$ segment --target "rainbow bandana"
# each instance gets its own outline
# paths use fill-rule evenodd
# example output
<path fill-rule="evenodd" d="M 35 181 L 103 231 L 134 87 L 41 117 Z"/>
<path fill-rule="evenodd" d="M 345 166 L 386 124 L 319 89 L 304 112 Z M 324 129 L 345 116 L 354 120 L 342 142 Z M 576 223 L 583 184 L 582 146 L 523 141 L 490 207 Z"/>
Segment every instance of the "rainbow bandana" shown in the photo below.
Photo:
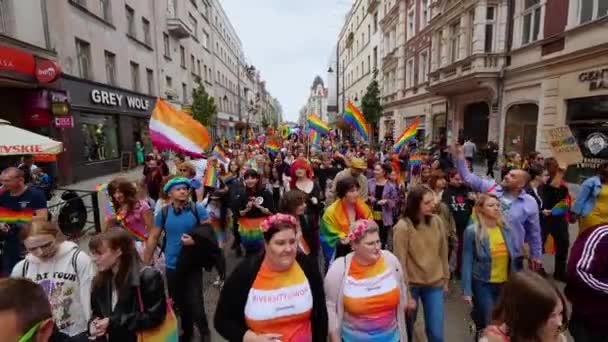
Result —
<path fill-rule="evenodd" d="M 324 255 L 329 261 L 333 258 L 338 239 L 347 237 L 351 223 L 348 216 L 346 205 L 342 199 L 338 199 L 326 209 L 321 221 L 320 234 L 320 240 Z M 355 204 L 355 220 L 372 218 L 372 213 L 368 205 L 359 198 Z"/>
<path fill-rule="evenodd" d="M 249 217 L 240 217 L 238 223 L 238 231 L 241 237 L 241 241 L 246 251 L 258 251 L 263 249 L 263 234 L 261 228 L 262 224 L 267 217 L 247 218 Z"/>

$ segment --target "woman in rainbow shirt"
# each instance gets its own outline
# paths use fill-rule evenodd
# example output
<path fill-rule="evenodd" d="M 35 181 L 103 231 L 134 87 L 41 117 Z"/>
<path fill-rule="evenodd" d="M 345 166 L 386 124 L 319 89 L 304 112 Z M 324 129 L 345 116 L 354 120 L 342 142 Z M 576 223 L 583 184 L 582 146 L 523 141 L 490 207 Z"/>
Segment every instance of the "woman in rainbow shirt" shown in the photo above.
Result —
<path fill-rule="evenodd" d="M 463 300 L 473 307 L 472 315 L 478 334 L 482 332 L 490 322 L 492 311 L 503 286 L 508 280 L 511 273 L 520 271 L 514 258 L 515 243 L 511 231 L 502 218 L 500 201 L 495 195 L 484 193 L 479 196 L 473 212 L 474 218 L 473 223 L 467 227 L 463 235 L 462 280 Z"/>
<path fill-rule="evenodd" d="M 401 266 L 398 259 L 391 253 L 381 249 L 381 243 L 378 224 L 372 220 L 358 220 L 352 226 L 349 238 L 353 251 L 346 256 L 338 259 L 331 265 L 325 279 L 326 300 L 329 320 L 330 342 L 356 342 L 360 341 L 407 342 L 407 332 L 405 318 L 408 291 L 405 283 Z"/>
<path fill-rule="evenodd" d="M 230 342 L 269 342 L 273 341 L 296 342 L 327 341 L 327 314 L 322 280 L 316 265 L 301 253 L 298 253 L 297 222 L 295 217 L 285 214 L 276 214 L 266 219 L 261 226 L 264 242 L 264 252 L 243 260 L 226 281 L 220 295 L 214 319 L 214 325 L 218 333 Z"/>

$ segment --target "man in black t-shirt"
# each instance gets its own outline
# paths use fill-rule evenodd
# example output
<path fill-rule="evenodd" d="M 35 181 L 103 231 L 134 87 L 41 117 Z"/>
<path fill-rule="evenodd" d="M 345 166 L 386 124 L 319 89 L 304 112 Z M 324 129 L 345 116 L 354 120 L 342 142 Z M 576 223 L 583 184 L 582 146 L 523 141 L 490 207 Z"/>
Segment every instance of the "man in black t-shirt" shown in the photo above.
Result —
<path fill-rule="evenodd" d="M 0 177 L 3 187 L 0 197 L 0 209 L 2 213 L 0 216 L 0 238 L 4 240 L 4 248 L 2 258 L 2 266 L 0 273 L 6 275 L 10 273 L 14 265 L 23 258 L 25 254 L 20 235 L 23 225 L 28 223 L 33 219 L 42 220 L 46 220 L 48 213 L 44 194 L 36 188 L 27 186 L 24 179 L 24 172 L 17 168 L 11 167 L 6 169 L 1 173 Z"/>

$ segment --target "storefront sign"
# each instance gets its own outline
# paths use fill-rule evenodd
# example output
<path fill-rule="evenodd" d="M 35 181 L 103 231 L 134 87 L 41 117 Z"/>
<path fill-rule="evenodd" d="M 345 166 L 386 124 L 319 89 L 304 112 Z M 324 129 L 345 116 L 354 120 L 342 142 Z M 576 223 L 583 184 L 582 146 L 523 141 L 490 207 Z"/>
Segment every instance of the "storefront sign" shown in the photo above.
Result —
<path fill-rule="evenodd" d="M 0 154 L 4 155 L 19 154 L 25 154 L 40 153 L 44 152 L 43 146 L 38 144 L 33 145 L 0 145 Z"/>
<path fill-rule="evenodd" d="M 62 72 L 60 67 L 55 61 L 44 59 L 38 59 L 36 63 L 36 69 L 35 71 L 37 80 L 42 83 L 50 83 L 56 80 Z"/>
<path fill-rule="evenodd" d="M 74 127 L 74 123 L 73 116 L 69 115 L 71 116 L 65 116 L 55 117 L 55 126 L 58 128 L 72 128 Z"/>
<path fill-rule="evenodd" d="M 605 69 L 600 69 L 586 72 L 579 74 L 579 81 L 589 83 L 589 90 L 592 91 L 600 89 L 608 89 L 608 68 L 603 68 Z"/>
<path fill-rule="evenodd" d="M 569 165 L 577 164 L 582 162 L 583 156 L 576 140 L 568 126 L 549 129 L 544 129 L 544 135 L 553 153 L 553 157 L 557 160 L 560 166 L 565 167 Z"/>
<path fill-rule="evenodd" d="M 150 100 L 139 97 L 128 95 L 126 95 L 115 92 L 105 90 L 93 89 L 90 93 L 90 97 L 93 103 L 98 104 L 114 107 L 121 107 L 125 104 L 129 109 L 133 109 L 143 111 L 148 111 L 150 108 Z"/>
<path fill-rule="evenodd" d="M 585 142 L 585 145 L 591 154 L 595 156 L 601 153 L 608 145 L 608 137 L 600 132 L 597 132 L 590 134 Z"/>
<path fill-rule="evenodd" d="M 35 60 L 33 55 L 21 50 L 16 49 L 4 46 L 0 46 L 0 71 L 6 71 L 15 72 L 27 75 L 33 75 L 35 68 Z"/>

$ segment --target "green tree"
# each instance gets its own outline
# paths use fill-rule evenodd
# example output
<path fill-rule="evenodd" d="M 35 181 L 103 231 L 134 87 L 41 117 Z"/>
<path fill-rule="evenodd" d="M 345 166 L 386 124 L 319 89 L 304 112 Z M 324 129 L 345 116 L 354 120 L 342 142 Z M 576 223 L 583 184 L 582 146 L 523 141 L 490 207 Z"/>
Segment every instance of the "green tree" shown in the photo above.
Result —
<path fill-rule="evenodd" d="M 195 119 L 208 128 L 210 126 L 212 118 L 217 114 L 217 108 L 215 103 L 215 99 L 208 94 L 205 89 L 203 85 L 199 83 L 197 87 L 193 89 L 192 94 L 193 99 L 192 108 L 192 114 Z"/>
<path fill-rule="evenodd" d="M 377 125 L 382 115 L 383 110 L 380 99 L 380 92 L 379 85 L 376 79 L 377 73 L 377 69 L 374 73 L 374 77 L 372 81 L 367 88 L 366 93 L 362 99 L 361 108 L 364 116 L 367 121 L 372 127 L 372 136 L 370 140 L 374 140 L 373 134 L 376 130 Z"/>

